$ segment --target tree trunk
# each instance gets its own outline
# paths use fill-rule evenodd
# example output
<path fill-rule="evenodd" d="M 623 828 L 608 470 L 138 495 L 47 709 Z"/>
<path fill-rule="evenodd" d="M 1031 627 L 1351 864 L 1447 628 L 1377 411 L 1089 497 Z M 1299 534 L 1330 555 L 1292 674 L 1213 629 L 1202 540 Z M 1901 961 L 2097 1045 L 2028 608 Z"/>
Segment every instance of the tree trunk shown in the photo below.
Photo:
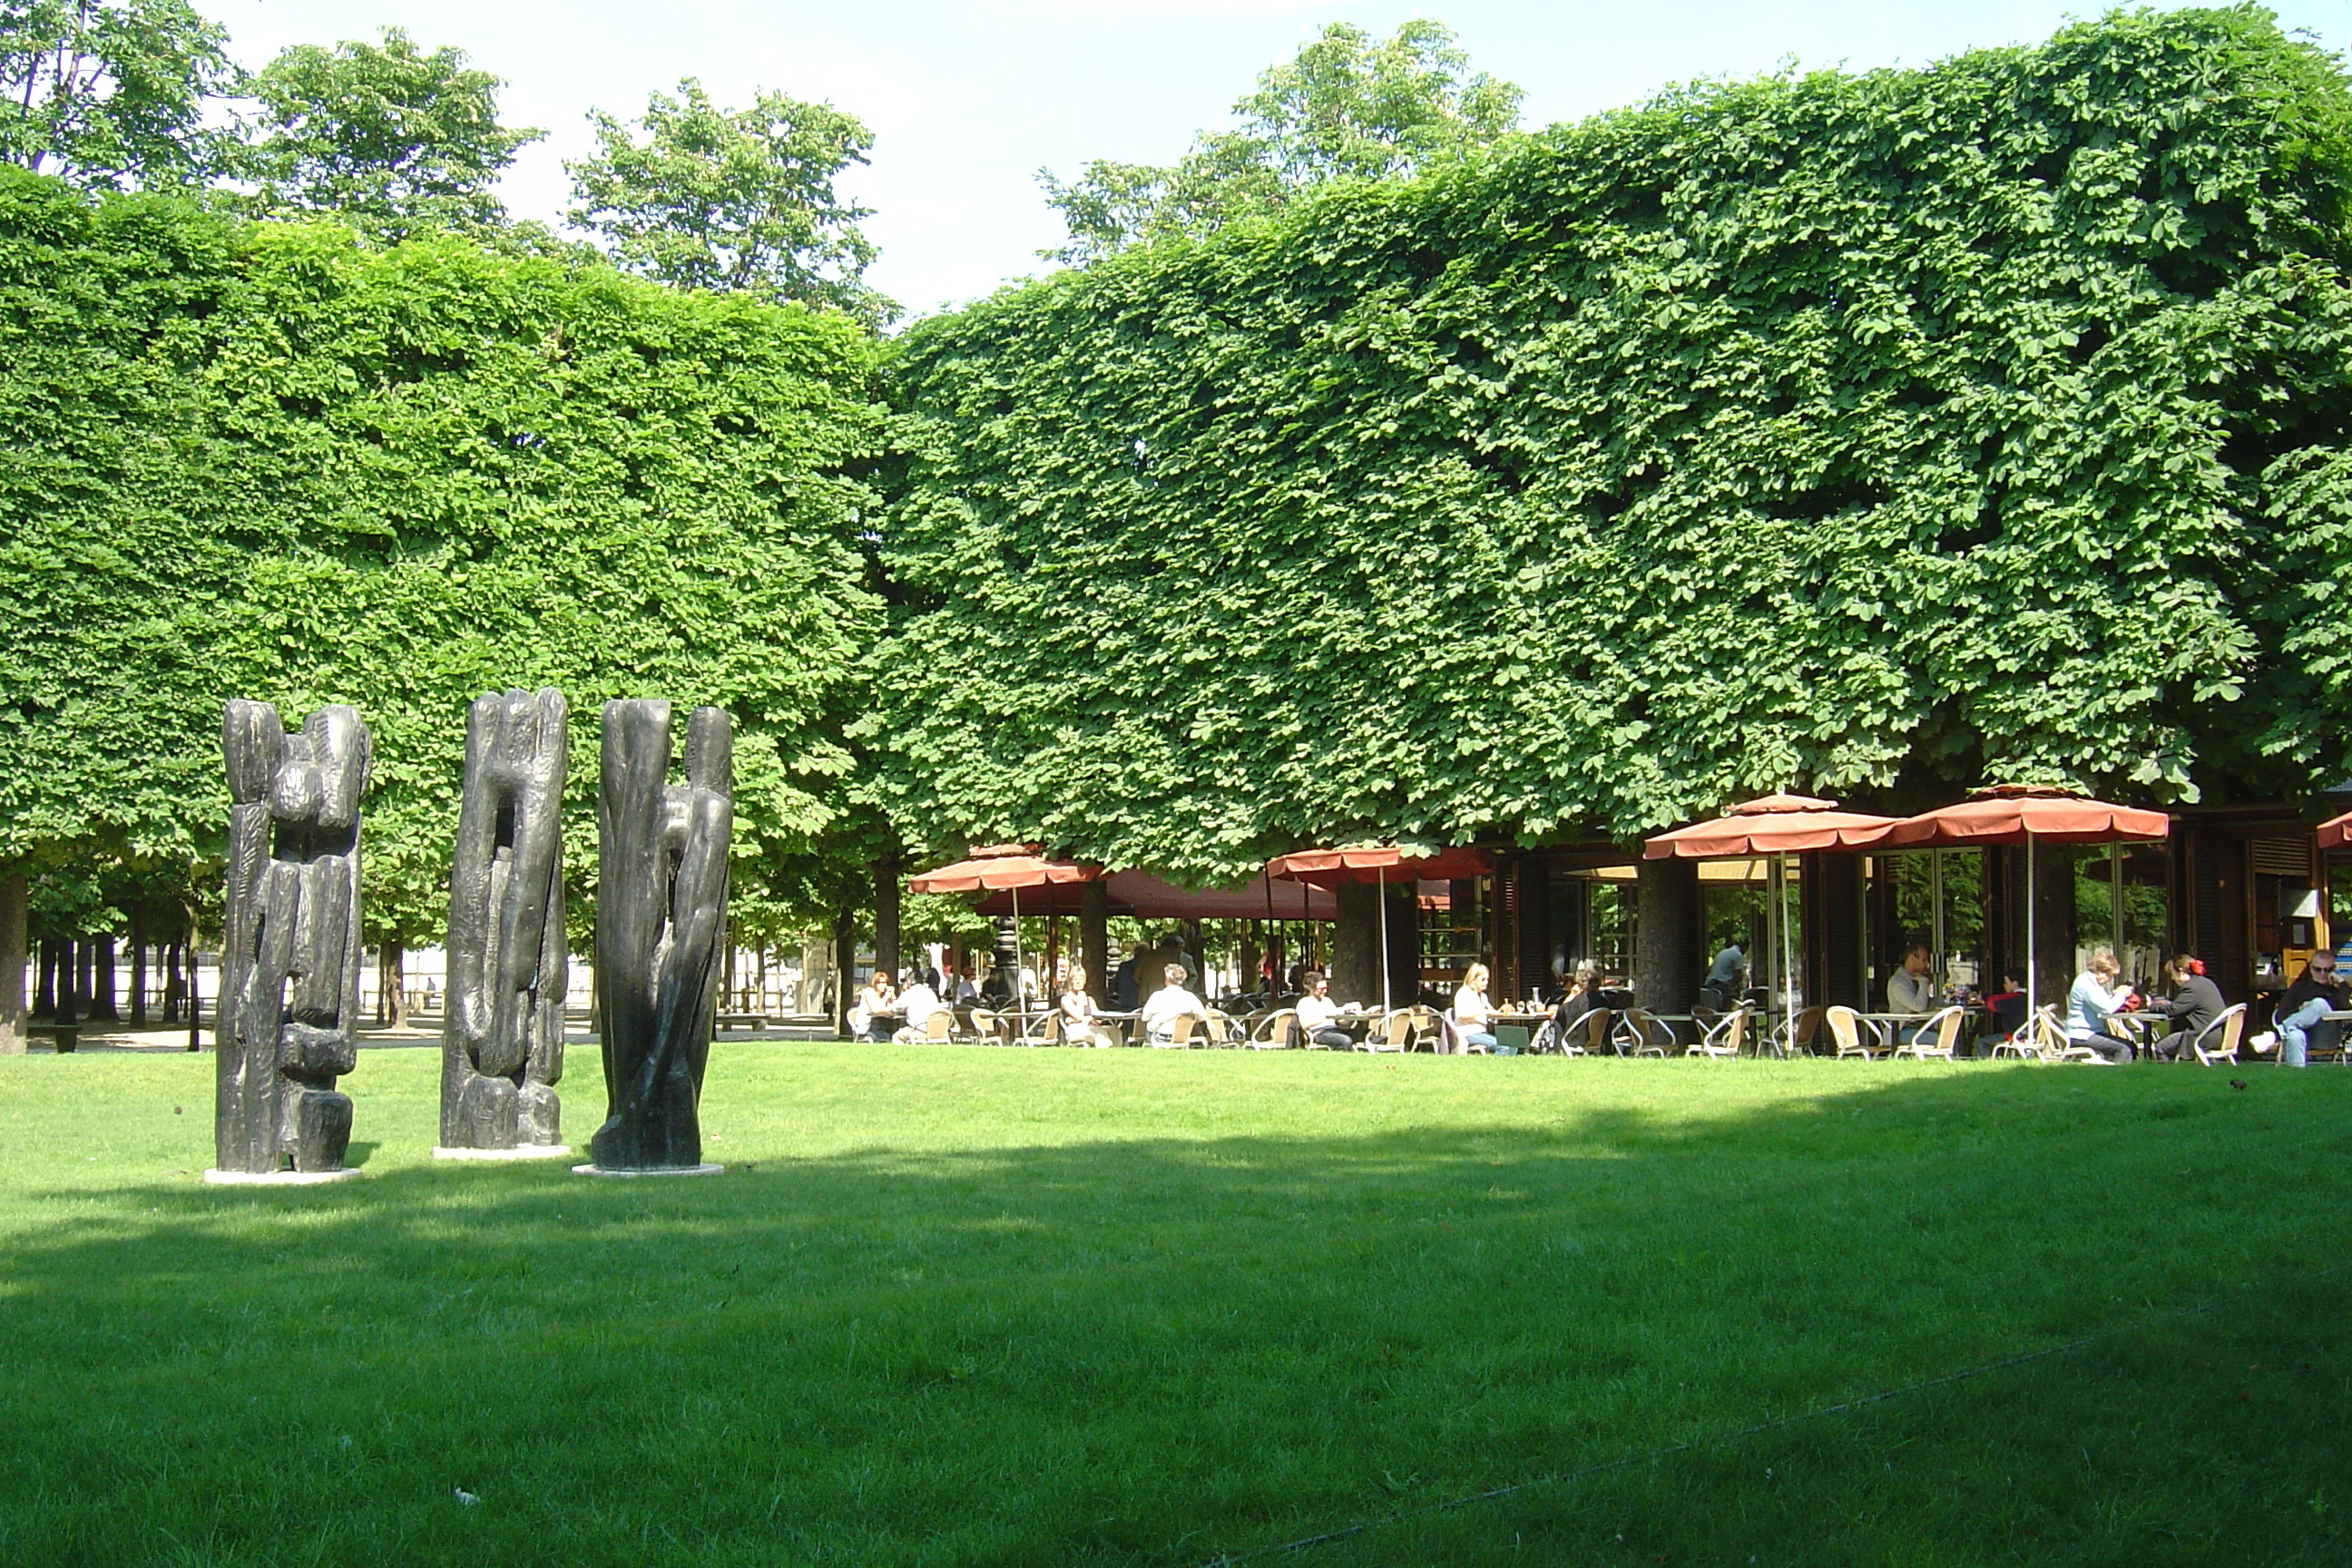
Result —
<path fill-rule="evenodd" d="M 199 966 L 200 950 L 192 917 L 188 937 L 184 944 L 186 1011 L 188 1026 L 187 1051 L 194 1052 L 201 1049 L 201 994 Z"/>
<path fill-rule="evenodd" d="M 55 939 L 44 938 L 38 943 L 38 966 L 36 993 L 31 1016 L 36 1020 L 52 1019 L 56 1014 L 57 995 L 56 980 L 59 946 Z"/>
<path fill-rule="evenodd" d="M 0 1055 L 22 1054 L 27 1047 L 26 979 L 26 969 L 28 879 L 21 873 L 0 874 Z"/>
<path fill-rule="evenodd" d="M 1376 1005 L 1379 986 L 1378 921 L 1380 917 L 1379 890 L 1374 883 L 1340 883 L 1335 890 L 1336 918 L 1331 932 L 1329 973 L 1332 998 L 1343 1003 Z"/>
<path fill-rule="evenodd" d="M 143 905 L 135 902 L 129 907 L 131 954 L 130 1022 L 135 1026 L 143 1027 L 147 1022 L 148 952 Z"/>
<path fill-rule="evenodd" d="M 1108 889 L 1104 881 L 1098 879 L 1081 884 L 1081 909 L 1079 916 L 1079 945 L 1088 982 L 1087 992 L 1098 1007 L 1109 1006 L 1111 964 L 1108 930 Z"/>
<path fill-rule="evenodd" d="M 92 940 L 91 974 L 92 985 L 88 1016 L 93 1020 L 119 1022 L 121 1018 L 116 964 L 116 943 L 113 935 L 102 935 Z"/>
<path fill-rule="evenodd" d="M 835 972 L 830 1009 L 833 1026 L 843 1037 L 849 1037 L 848 1016 L 854 995 L 854 973 L 856 965 L 856 930 L 854 910 L 844 909 L 836 913 L 833 933 Z"/>
<path fill-rule="evenodd" d="M 1689 1011 L 1706 966 L 1701 952 L 1703 923 L 1696 861 L 1670 858 L 1637 860 L 1637 894 L 1633 986 L 1638 1005 L 1652 1013 L 1682 1014 Z"/>
<path fill-rule="evenodd" d="M 70 937 L 58 939 L 57 943 L 55 1021 L 62 1026 L 78 1023 L 79 990 L 77 980 L 77 948 L 81 945 Z"/>
<path fill-rule="evenodd" d="M 875 949 L 877 968 L 896 979 L 900 966 L 900 903 L 901 885 L 899 858 L 895 852 L 877 857 L 874 863 L 875 892 Z"/>

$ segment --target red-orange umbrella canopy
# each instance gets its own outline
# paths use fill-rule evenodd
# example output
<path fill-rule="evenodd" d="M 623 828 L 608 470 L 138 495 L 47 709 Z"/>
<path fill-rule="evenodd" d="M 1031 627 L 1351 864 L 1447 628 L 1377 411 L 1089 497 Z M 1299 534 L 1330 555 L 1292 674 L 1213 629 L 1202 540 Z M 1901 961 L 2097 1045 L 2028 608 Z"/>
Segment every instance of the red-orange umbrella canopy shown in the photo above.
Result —
<path fill-rule="evenodd" d="M 916 893 L 947 893 L 1034 887 L 1094 880 L 1104 874 L 1099 865 L 1044 858 L 1040 845 L 999 845 L 973 848 L 968 858 L 909 879 L 908 889 Z"/>
<path fill-rule="evenodd" d="M 1733 805 L 1724 816 L 1653 836 L 1644 841 L 1645 858 L 1718 858 L 1760 857 L 1835 848 L 1863 848 L 1879 844 L 1898 819 L 1843 811 L 1832 801 L 1788 794 L 1777 794 Z"/>
<path fill-rule="evenodd" d="M 2352 837 L 2352 813 L 2347 813 L 2322 823 L 2316 830 L 2318 846 L 2323 849 L 2341 847 Z"/>
<path fill-rule="evenodd" d="M 1331 889 L 1345 883 L 1401 883 L 1414 879 L 1439 880 L 1465 879 L 1492 871 L 1495 860 L 1489 852 L 1470 847 L 1450 847 L 1423 851 L 1394 846 L 1373 846 L 1300 851 L 1276 858 L 1265 863 L 1268 876 Z"/>
<path fill-rule="evenodd" d="M 2059 789 L 2040 786 L 1998 785 L 1977 793 L 1970 800 L 1901 820 L 1886 835 L 1887 847 L 1911 847 L 2022 844 L 2028 841 L 2071 845 L 2167 838 L 2169 818 L 2162 812 L 2113 805 Z"/>

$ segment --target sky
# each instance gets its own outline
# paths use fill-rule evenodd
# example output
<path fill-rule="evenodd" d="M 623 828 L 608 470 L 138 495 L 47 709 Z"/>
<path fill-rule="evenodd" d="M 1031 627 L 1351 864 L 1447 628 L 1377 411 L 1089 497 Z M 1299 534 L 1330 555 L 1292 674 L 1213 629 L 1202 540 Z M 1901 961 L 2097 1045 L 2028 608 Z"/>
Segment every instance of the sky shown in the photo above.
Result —
<path fill-rule="evenodd" d="M 1065 238 L 1034 179 L 1040 167 L 1073 178 L 1090 158 L 1171 163 L 1198 131 L 1227 124 L 1232 102 L 1329 21 L 1345 20 L 1383 37 L 1414 16 L 1448 24 L 1477 68 L 1524 89 L 1526 126 L 1539 126 L 1642 102 L 1670 82 L 1768 73 L 1785 63 L 1859 69 L 1931 61 L 1969 48 L 2041 41 L 2069 18 L 2105 8 L 2011 0 L 568 0 L 562 5 L 484 0 L 194 0 L 229 32 L 231 55 L 256 68 L 287 45 L 373 37 L 380 26 L 402 26 L 424 47 L 455 46 L 506 81 L 501 118 L 548 131 L 511 168 L 500 194 L 514 216 L 559 223 L 570 192 L 562 163 L 593 150 L 584 118 L 592 107 L 634 120 L 650 93 L 698 76 L 720 106 L 741 107 L 761 89 L 832 103 L 860 117 L 876 133 L 871 165 L 844 178 L 842 191 L 875 213 L 863 226 L 882 253 L 866 278 L 917 316 L 987 294 L 1003 282 L 1048 269 L 1035 254 Z M 2352 44 L 2352 0 L 2280 0 L 2278 16 L 2337 51 Z"/>

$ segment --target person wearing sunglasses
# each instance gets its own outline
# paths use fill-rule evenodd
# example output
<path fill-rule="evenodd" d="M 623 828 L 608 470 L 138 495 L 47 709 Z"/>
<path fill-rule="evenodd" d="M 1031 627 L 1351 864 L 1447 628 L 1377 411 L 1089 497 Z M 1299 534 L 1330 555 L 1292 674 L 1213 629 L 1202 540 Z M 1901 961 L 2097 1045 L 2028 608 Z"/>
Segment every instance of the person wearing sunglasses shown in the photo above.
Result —
<path fill-rule="evenodd" d="M 2282 1065 L 2303 1068 L 2315 1035 L 2321 1048 L 2332 1048 L 2338 1037 L 2339 1025 L 2325 1018 L 2326 1013 L 2346 1007 L 2346 991 L 2336 980 L 2336 960 L 2333 952 L 2323 951 L 2313 954 L 2277 1005 L 2275 1015 Z"/>

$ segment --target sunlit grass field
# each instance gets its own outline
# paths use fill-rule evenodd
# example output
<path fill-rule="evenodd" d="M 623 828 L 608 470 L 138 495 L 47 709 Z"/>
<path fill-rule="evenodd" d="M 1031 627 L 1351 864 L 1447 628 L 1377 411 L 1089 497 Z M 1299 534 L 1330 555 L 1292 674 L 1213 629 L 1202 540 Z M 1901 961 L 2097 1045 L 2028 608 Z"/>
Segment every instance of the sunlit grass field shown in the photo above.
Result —
<path fill-rule="evenodd" d="M 703 1118 L 716 1179 L 606 1182 L 544 1166 L 434 1163 L 436 1052 L 371 1049 L 351 1079 L 363 1182 L 299 1190 L 208 1189 L 211 1056 L 118 1054 L 0 1059 L 0 1563 L 298 1564 L 1206 1563 L 1361 1523 L 1372 1527 L 1271 1562 L 1322 1563 L 2346 1563 L 2352 1553 L 2351 1072 L 2202 1069 L 1431 1058 L 721 1042 L 713 1054 Z M 2093 1346 L 1742 1437 L 1722 1434 L 2091 1334 Z M 574 1047 L 562 1092 L 575 1147 L 603 1113 L 593 1047 Z M 1622 1468 L 1448 1509 L 1469 1494 L 1631 1458 Z"/>

